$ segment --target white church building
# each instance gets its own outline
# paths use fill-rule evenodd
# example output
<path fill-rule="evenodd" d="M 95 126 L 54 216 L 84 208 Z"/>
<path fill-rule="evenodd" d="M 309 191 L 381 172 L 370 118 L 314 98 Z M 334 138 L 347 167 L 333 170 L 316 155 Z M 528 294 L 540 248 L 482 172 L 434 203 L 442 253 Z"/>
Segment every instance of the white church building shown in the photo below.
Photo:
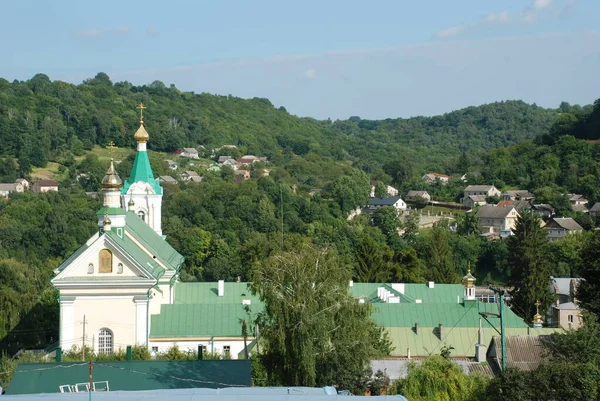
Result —
<path fill-rule="evenodd" d="M 116 171 L 112 160 L 103 181 L 104 203 L 98 213 L 98 232 L 93 236 L 55 270 L 56 276 L 50 281 L 60 294 L 60 347 L 65 350 L 85 345 L 100 353 L 109 353 L 129 345 L 145 345 L 155 352 L 164 351 L 176 344 L 183 349 L 196 349 L 200 344 L 209 352 L 229 353 L 233 359 L 244 349 L 239 318 L 247 317 L 244 307 L 251 299 L 244 301 L 246 286 L 237 286 L 242 292 L 236 297 L 231 291 L 224 297 L 225 283 L 219 283 L 219 288 L 212 290 L 209 283 L 178 283 L 178 275 L 185 259 L 162 237 L 161 212 L 163 190 L 152 171 L 146 148 L 149 137 L 140 114 L 140 126 L 134 136 L 137 143 L 137 152 L 129 179 L 123 183 Z M 216 299 L 199 299 L 201 293 L 208 293 Z"/>

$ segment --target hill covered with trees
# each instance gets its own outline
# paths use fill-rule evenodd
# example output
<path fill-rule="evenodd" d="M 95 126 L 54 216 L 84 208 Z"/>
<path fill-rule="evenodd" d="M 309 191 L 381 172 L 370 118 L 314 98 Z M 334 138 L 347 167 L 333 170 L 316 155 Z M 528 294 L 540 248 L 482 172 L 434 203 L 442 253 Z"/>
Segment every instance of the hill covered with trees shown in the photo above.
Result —
<path fill-rule="evenodd" d="M 348 221 L 348 212 L 367 202 L 372 179 L 404 189 L 419 189 L 421 174 L 432 170 L 457 175 L 477 169 L 481 174 L 472 181 L 533 190 L 538 197 L 560 205 L 562 193 L 581 190 L 594 201 L 600 177 L 600 146 L 574 137 L 594 124 L 600 105 L 580 107 L 563 104 L 555 111 L 513 100 L 460 110 L 440 116 L 370 121 L 357 118 L 334 122 L 295 117 L 264 99 L 249 99 L 182 92 L 159 82 L 137 87 L 126 82 L 114 83 L 103 73 L 78 85 L 55 81 L 40 73 L 27 82 L 0 81 L 0 177 L 5 180 L 29 174 L 32 167 L 55 161 L 63 167 L 60 192 L 43 194 L 11 194 L 8 199 L 0 199 L 0 342 L 0 347 L 41 346 L 57 340 L 57 300 L 48 283 L 54 269 L 97 230 L 95 213 L 101 203 L 84 192 L 96 191 L 108 164 L 87 151 L 112 142 L 122 148 L 134 149 L 133 134 L 139 119 L 135 106 L 141 102 L 149 107 L 144 119 L 150 135 L 150 158 L 155 174 L 169 174 L 163 154 L 185 146 L 209 151 L 229 143 L 237 146 L 238 157 L 246 153 L 269 157 L 270 176 L 236 183 L 232 171 L 211 172 L 203 167 L 212 161 L 201 159 L 195 167 L 204 177 L 203 183 L 164 184 L 163 228 L 169 242 L 187 258 L 181 277 L 185 280 L 247 279 L 270 258 L 297 250 L 308 244 L 331 249 L 337 262 L 348 267 L 355 281 L 458 282 L 470 263 L 480 283 L 507 282 L 514 269 L 509 263 L 510 246 L 505 240 L 489 242 L 470 229 L 477 224 L 460 218 L 457 231 L 450 231 L 446 221 L 420 233 L 413 213 L 403 220 L 384 208 L 370 219 L 365 214 Z M 589 242 L 588 233 L 541 245 L 555 276 L 579 274 L 582 247 Z M 461 180 L 452 180 L 451 185 L 427 187 L 437 197 L 453 200 L 465 186 Z M 131 169 L 132 156 L 124 156 L 117 168 L 124 179 Z"/>
<path fill-rule="evenodd" d="M 441 116 L 375 121 L 353 117 L 348 120 L 322 121 L 290 115 L 283 107 L 275 108 L 269 100 L 260 98 L 248 99 L 180 91 L 172 85 L 168 87 L 159 81 L 137 87 L 127 82 L 113 83 L 106 74 L 100 73 L 78 85 L 52 80 L 44 74 L 37 74 L 31 80 L 9 82 L 0 78 L 0 156 L 18 158 L 20 172 L 27 173 L 32 166 L 42 167 L 50 160 L 58 161 L 70 153 L 78 155 L 96 145 L 105 146 L 111 141 L 120 147 L 134 147 L 132 136 L 138 121 L 135 106 L 141 102 L 149 107 L 144 120 L 153 137 L 148 146 L 153 150 L 169 152 L 182 147 L 215 147 L 225 144 L 235 144 L 247 153 L 264 155 L 276 163 L 288 160 L 294 155 L 304 156 L 310 153 L 337 160 L 358 161 L 372 170 L 400 156 L 413 160 L 423 170 L 432 169 L 452 173 L 451 159 L 455 153 L 485 151 L 514 144 L 546 133 L 559 114 L 557 110 L 545 109 L 519 101 L 507 101 L 459 110 Z"/>

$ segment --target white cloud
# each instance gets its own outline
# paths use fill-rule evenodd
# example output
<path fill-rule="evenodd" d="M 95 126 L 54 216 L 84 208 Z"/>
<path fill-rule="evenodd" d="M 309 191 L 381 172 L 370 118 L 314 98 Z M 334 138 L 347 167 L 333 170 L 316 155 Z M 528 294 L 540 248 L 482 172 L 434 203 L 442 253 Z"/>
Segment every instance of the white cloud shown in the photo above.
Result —
<path fill-rule="evenodd" d="M 309 69 L 308 69 L 304 72 L 304 76 L 309 79 L 313 79 L 317 77 L 317 72 L 315 69 L 311 68 Z"/>
<path fill-rule="evenodd" d="M 77 32 L 77 36 L 84 38 L 92 39 L 107 35 L 108 34 L 112 34 L 116 36 L 125 36 L 129 34 L 130 30 L 125 26 L 121 25 L 113 29 L 99 30 L 101 29 L 93 29 Z"/>
<path fill-rule="evenodd" d="M 563 0 L 559 5 L 555 6 L 553 0 L 531 0 L 530 4 L 526 7 L 519 11 L 514 12 L 510 12 L 506 10 L 491 12 L 484 18 L 468 24 L 463 24 L 442 30 L 433 35 L 437 38 L 446 38 L 455 37 L 472 30 L 492 25 L 512 23 L 533 23 L 552 18 L 557 18 L 568 13 L 575 5 L 577 0 Z"/>
<path fill-rule="evenodd" d="M 540 10 L 545 9 L 551 6 L 552 4 L 552 0 L 534 0 L 532 7 L 535 9 Z"/>
<path fill-rule="evenodd" d="M 492 12 L 486 17 L 485 21 L 487 22 L 494 23 L 498 22 L 499 23 L 507 23 L 511 21 L 512 17 L 511 13 L 507 11 L 502 11 L 500 12 Z"/>
<path fill-rule="evenodd" d="M 454 27 L 453 27 L 442 30 L 436 33 L 435 32 L 435 37 L 440 38 L 448 38 L 458 36 L 464 32 L 465 30 L 465 26 L 463 25 L 459 25 Z"/>

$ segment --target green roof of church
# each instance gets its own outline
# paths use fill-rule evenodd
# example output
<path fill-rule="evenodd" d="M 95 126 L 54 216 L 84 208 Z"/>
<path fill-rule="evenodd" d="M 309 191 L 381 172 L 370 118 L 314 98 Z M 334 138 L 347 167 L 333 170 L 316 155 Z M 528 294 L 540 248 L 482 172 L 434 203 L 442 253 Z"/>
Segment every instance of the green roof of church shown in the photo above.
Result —
<path fill-rule="evenodd" d="M 179 270 L 184 261 L 184 257 L 175 250 L 162 236 L 157 233 L 137 215 L 129 210 L 126 214 L 126 224 L 125 229 L 145 248 L 154 256 L 164 264 L 170 268 L 177 271 Z"/>
<path fill-rule="evenodd" d="M 114 227 L 109 231 L 104 232 L 114 243 L 146 269 L 156 280 L 165 274 L 165 269 L 159 265 L 158 261 L 167 267 L 167 270 L 178 272 L 184 261 L 184 257 L 180 254 L 165 240 L 158 234 L 139 217 L 135 213 L 130 211 L 126 212 L 122 209 L 118 208 L 108 208 L 121 211 L 114 214 L 124 214 L 126 218 L 125 223 L 125 232 L 130 234 L 135 240 L 135 241 L 126 235 L 117 235 L 118 228 Z M 72 261 L 84 252 L 89 246 L 84 244 L 58 267 L 59 272 L 72 263 Z"/>
<path fill-rule="evenodd" d="M 241 302 L 237 304 L 162 304 L 160 314 L 151 316 L 151 327 L 150 338 L 181 337 L 242 337 L 240 318 L 248 321 L 248 314 Z M 251 303 L 250 308 L 255 312 L 264 310 L 262 304 Z"/>
<path fill-rule="evenodd" d="M 154 178 L 148 155 L 146 151 L 137 151 L 130 177 L 124 183 L 121 194 L 126 194 L 130 186 L 134 183 L 140 181 L 148 183 L 152 186 L 156 194 L 162 194 L 162 187 L 160 187 L 158 180 Z"/>
<path fill-rule="evenodd" d="M 163 389 L 194 388 L 218 388 L 251 385 L 251 373 L 250 360 L 202 360 L 200 361 L 118 361 L 92 362 L 93 382 L 108 381 L 109 391 L 133 391 Z M 7 395 L 26 394 L 58 393 L 60 385 L 74 385 L 78 383 L 89 383 L 89 363 L 40 363 L 36 364 L 19 364 L 12 380 L 6 390 Z"/>

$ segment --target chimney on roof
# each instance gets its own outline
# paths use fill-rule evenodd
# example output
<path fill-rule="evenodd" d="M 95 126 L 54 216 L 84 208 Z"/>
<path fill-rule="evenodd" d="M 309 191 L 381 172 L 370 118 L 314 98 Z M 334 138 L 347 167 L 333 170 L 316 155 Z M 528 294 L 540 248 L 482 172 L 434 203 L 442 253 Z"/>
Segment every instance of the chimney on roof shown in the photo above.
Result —
<path fill-rule="evenodd" d="M 478 340 L 478 343 L 475 345 L 476 349 L 476 353 L 475 357 L 477 362 L 485 362 L 486 360 L 486 347 L 483 343 L 484 339 L 483 340 L 482 320 L 483 319 L 479 318 Z"/>
<path fill-rule="evenodd" d="M 237 277 L 237 281 L 238 283 L 241 282 L 241 276 L 238 275 Z"/>
<path fill-rule="evenodd" d="M 435 285 L 434 281 L 428 281 L 428 288 L 433 289 Z"/>
<path fill-rule="evenodd" d="M 417 322 L 415 322 L 414 326 L 415 334 L 418 334 L 418 330 L 419 326 Z"/>
<path fill-rule="evenodd" d="M 439 339 L 442 340 L 443 340 L 444 336 L 443 333 L 444 335 L 443 329 L 443 325 L 440 323 L 438 326 L 438 331 Z"/>
<path fill-rule="evenodd" d="M 349 283 L 349 287 L 353 287 L 353 280 L 350 280 Z"/>
<path fill-rule="evenodd" d="M 224 296 L 224 280 L 219 280 L 218 283 L 218 296 L 220 297 Z"/>

